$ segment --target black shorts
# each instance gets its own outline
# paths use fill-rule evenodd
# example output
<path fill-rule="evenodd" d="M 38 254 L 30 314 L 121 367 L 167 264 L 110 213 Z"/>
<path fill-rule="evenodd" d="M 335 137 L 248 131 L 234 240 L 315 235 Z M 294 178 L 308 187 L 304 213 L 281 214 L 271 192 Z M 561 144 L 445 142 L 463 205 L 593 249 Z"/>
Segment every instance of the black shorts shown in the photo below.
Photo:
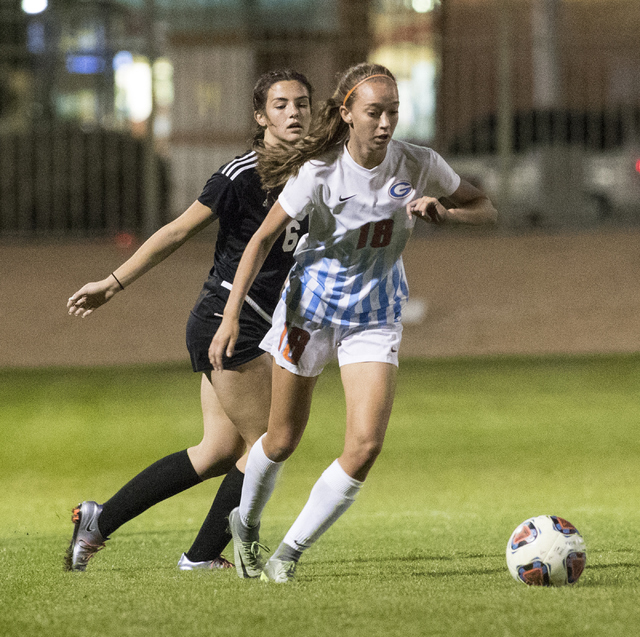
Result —
<path fill-rule="evenodd" d="M 201 372 L 213 369 L 209 360 L 208 351 L 212 340 L 220 325 L 227 298 L 227 294 L 207 296 L 206 303 L 199 302 L 191 313 L 187 323 L 186 340 L 194 372 Z M 240 316 L 240 330 L 233 357 L 223 357 L 223 369 L 234 369 L 266 353 L 258 346 L 270 328 L 270 324 L 244 303 Z"/>

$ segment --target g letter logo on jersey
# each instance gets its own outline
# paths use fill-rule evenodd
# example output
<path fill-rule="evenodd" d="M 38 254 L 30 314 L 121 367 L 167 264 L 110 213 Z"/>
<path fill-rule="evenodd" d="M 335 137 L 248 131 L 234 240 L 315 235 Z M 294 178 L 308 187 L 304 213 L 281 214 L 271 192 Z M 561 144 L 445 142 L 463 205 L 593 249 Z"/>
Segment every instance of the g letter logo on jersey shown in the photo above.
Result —
<path fill-rule="evenodd" d="M 389 195 L 393 198 L 397 199 L 401 199 L 406 197 L 412 192 L 413 188 L 410 182 L 404 181 L 393 183 L 393 185 L 389 188 Z"/>

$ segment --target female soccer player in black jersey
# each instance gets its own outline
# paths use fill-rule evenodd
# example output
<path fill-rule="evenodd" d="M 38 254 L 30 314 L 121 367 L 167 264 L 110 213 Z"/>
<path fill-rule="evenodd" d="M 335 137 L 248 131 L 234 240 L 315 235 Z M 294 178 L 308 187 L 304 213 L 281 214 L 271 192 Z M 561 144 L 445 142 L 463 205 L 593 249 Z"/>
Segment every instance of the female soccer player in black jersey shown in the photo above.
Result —
<path fill-rule="evenodd" d="M 278 193 L 263 191 L 256 168 L 259 160 L 256 148 L 296 142 L 307 134 L 311 119 L 312 88 L 306 77 L 294 71 L 268 72 L 259 78 L 253 93 L 254 114 L 258 127 L 251 150 L 220 168 L 209 180 L 199 198 L 179 217 L 156 232 L 131 257 L 104 280 L 87 284 L 69 298 L 68 311 L 72 316 L 86 317 L 172 253 L 188 239 L 218 218 L 220 224 L 214 255 L 214 264 L 188 320 L 187 343 L 194 372 L 202 372 L 201 397 L 205 433 L 199 444 L 161 459 L 141 472 L 101 506 L 93 501 L 84 501 L 73 509 L 74 534 L 65 559 L 67 570 L 84 571 L 89 560 L 117 528 L 155 504 L 209 478 L 226 474 L 207 517 L 190 550 L 181 556 L 178 566 L 182 571 L 200 568 L 224 568 L 231 566 L 220 554 L 231 538 L 227 531 L 227 515 L 239 503 L 246 460 L 245 452 L 267 429 L 271 392 L 271 360 L 258 345 L 270 327 L 270 318 L 277 304 L 280 290 L 293 263 L 293 251 L 306 228 L 294 220 L 278 240 L 246 298 L 240 321 L 240 338 L 233 356 L 225 360 L 223 371 L 213 372 L 207 351 L 220 322 L 237 266 L 247 243 L 275 201 Z"/>

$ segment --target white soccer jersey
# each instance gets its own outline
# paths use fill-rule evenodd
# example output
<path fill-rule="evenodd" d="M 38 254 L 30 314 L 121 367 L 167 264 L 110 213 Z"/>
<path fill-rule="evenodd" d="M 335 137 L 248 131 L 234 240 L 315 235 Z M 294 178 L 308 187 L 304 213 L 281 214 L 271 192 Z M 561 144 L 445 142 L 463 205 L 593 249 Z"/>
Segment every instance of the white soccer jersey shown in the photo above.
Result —
<path fill-rule="evenodd" d="M 458 187 L 461 179 L 435 151 L 403 142 L 391 140 L 383 163 L 370 170 L 359 165 L 352 159 L 345 146 L 340 150 L 304 164 L 297 175 L 289 180 L 279 198 L 279 202 L 288 215 L 299 221 L 309 215 L 309 233 L 299 242 L 295 255 L 295 261 L 283 297 L 290 311 L 318 324 L 347 326 L 388 324 L 401 320 L 401 310 L 408 297 L 408 288 L 401 255 L 415 223 L 415 217 L 408 218 L 405 206 L 413 200 L 426 195 L 435 197 L 450 196 Z"/>

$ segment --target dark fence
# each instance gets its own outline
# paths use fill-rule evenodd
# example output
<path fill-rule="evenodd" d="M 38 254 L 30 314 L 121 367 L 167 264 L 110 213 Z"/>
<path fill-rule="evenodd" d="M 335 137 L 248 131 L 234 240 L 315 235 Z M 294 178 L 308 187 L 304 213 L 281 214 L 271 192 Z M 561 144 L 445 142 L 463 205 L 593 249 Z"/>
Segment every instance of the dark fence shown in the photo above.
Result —
<path fill-rule="evenodd" d="M 94 235 L 125 231 L 138 233 L 144 230 L 146 197 L 150 195 L 144 142 L 124 132 L 82 128 L 69 125 L 38 126 L 28 132 L 0 134 L 0 232 L 1 236 L 68 235 Z M 151 159 L 155 169 L 155 199 L 158 203 L 156 217 L 162 223 L 169 218 L 168 168 L 165 161 L 157 156 Z"/>

